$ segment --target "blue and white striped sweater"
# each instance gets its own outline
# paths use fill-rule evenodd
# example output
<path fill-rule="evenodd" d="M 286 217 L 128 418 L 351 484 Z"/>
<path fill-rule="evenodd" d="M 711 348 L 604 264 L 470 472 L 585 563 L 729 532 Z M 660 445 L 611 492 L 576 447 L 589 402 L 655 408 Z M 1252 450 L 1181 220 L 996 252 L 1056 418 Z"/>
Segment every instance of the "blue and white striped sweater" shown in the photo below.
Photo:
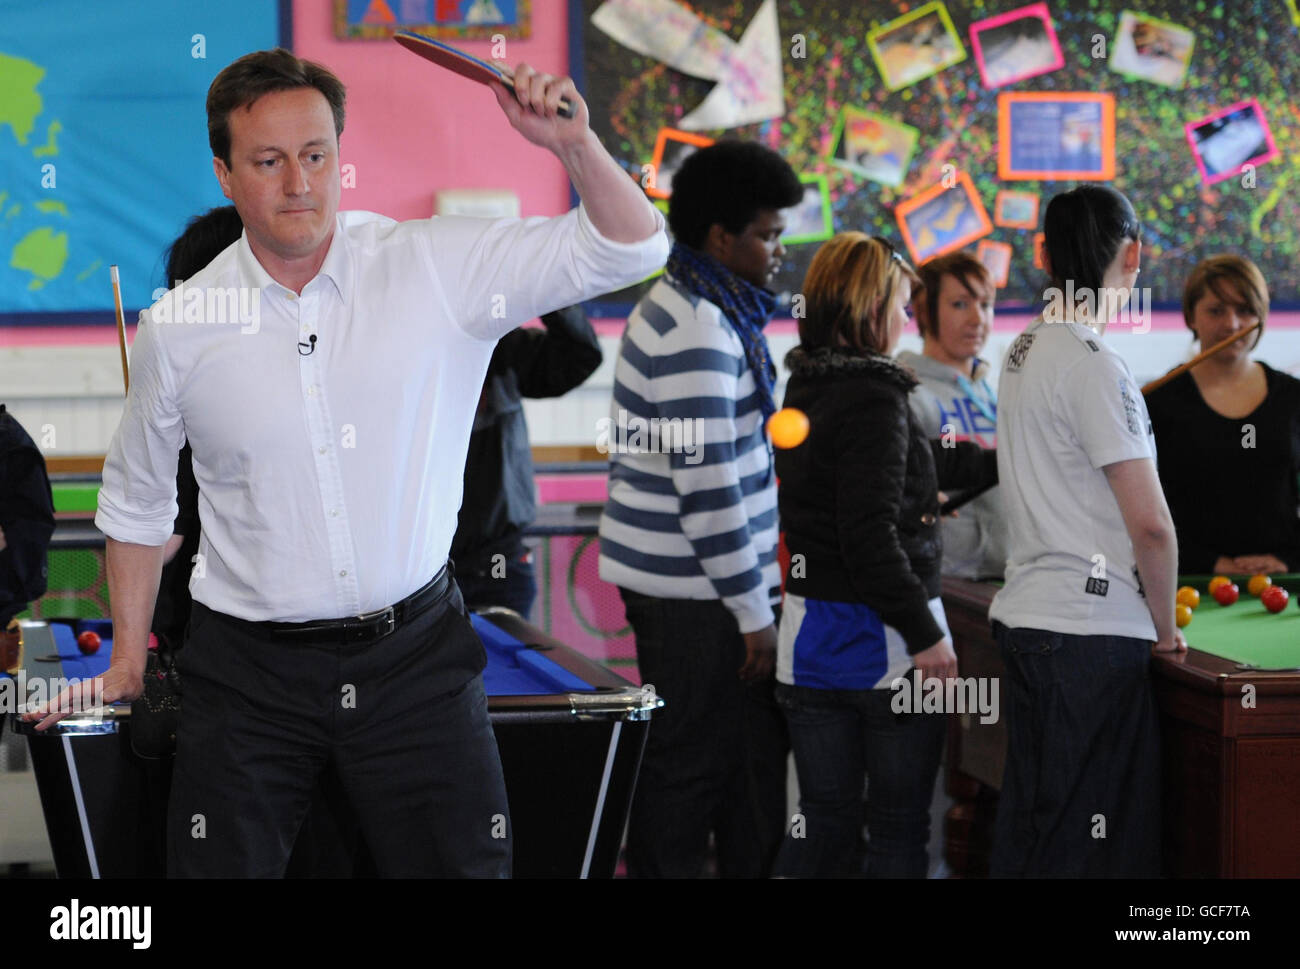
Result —
<path fill-rule="evenodd" d="M 610 425 L 610 496 L 600 523 L 600 575 L 603 580 L 660 598 L 719 599 L 736 616 L 741 632 L 752 632 L 772 623 L 778 585 L 776 489 L 756 385 L 740 342 L 717 306 L 677 287 L 665 275 L 639 303 L 629 319 L 616 366 Z"/>

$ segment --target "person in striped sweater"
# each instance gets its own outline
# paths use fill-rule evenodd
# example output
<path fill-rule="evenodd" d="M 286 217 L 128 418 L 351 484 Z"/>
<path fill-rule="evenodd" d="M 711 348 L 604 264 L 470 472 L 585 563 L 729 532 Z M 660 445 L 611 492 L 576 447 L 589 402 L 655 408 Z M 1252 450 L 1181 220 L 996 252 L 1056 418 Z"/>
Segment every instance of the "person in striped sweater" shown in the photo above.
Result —
<path fill-rule="evenodd" d="M 617 360 L 611 416 L 600 441 L 610 452 L 609 498 L 600 523 L 600 576 L 619 587 L 635 637 L 640 673 L 668 702 L 650 735 L 629 827 L 627 861 L 631 877 L 696 877 L 705 870 L 710 834 L 715 840 L 718 873 L 724 877 L 766 877 L 783 835 L 787 741 L 783 719 L 772 698 L 779 582 L 776 483 L 764 424 L 774 411 L 775 372 L 762 331 L 776 306 L 768 285 L 781 265 L 785 210 L 803 198 L 801 181 L 782 157 L 755 143 L 723 141 L 692 154 L 675 175 L 668 219 L 675 241 L 665 271 L 629 317 Z"/>

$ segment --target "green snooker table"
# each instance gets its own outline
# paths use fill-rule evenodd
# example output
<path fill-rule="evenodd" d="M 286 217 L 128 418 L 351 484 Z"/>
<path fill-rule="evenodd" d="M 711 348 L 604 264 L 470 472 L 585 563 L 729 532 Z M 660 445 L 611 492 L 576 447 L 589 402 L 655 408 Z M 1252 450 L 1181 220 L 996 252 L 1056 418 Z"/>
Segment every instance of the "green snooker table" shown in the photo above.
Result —
<path fill-rule="evenodd" d="M 1152 659 L 1152 679 L 1161 717 L 1163 774 L 1163 857 L 1168 877 L 1300 877 L 1300 701 L 1300 575 L 1273 576 L 1293 597 L 1281 614 L 1271 614 L 1246 591 L 1245 577 L 1233 577 L 1242 590 L 1239 602 L 1223 608 L 1206 592 L 1210 576 L 1183 576 L 1178 584 L 1197 587 L 1203 596 L 1190 624 L 1182 630 L 1190 648 L 1186 654 L 1157 654 Z M 946 823 L 947 861 L 955 873 L 976 876 L 986 873 L 1006 746 L 1005 723 L 981 724 L 977 715 L 955 715 L 950 733 L 948 789 L 955 802 Z M 1004 670 L 988 621 L 988 608 L 1000 584 L 944 577 L 943 599 L 962 676 L 999 677 Z"/>

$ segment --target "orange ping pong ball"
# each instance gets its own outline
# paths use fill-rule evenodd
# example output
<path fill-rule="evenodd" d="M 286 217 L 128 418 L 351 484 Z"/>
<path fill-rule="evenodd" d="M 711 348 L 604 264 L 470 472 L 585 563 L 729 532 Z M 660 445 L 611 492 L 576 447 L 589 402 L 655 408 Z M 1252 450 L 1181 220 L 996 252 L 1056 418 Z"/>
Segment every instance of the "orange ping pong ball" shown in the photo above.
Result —
<path fill-rule="evenodd" d="M 799 446 L 807 437 L 810 425 L 806 414 L 799 409 L 787 407 L 777 411 L 768 419 L 767 428 L 769 435 L 774 446 L 781 449 L 789 449 Z"/>

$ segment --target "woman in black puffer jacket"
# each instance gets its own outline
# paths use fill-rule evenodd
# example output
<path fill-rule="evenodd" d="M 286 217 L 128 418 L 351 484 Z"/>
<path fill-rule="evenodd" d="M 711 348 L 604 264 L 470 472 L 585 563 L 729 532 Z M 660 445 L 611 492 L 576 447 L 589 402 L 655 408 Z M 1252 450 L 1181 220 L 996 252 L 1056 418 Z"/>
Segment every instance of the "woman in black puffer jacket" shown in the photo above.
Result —
<path fill-rule="evenodd" d="M 776 867 L 786 877 L 857 873 L 864 775 L 868 780 L 866 875 L 925 877 L 930 803 L 947 721 L 938 713 L 898 712 L 913 697 L 912 668 L 926 679 L 956 676 L 956 662 L 939 598 L 941 551 L 938 488 L 975 488 L 996 480 L 996 455 L 972 443 L 927 441 L 907 402 L 917 378 L 890 358 L 907 320 L 916 274 L 886 241 L 851 232 L 838 235 L 817 252 L 805 280 L 806 315 L 799 324 L 801 343 L 785 359 L 791 373 L 784 405 L 804 411 L 811 425 L 805 442 L 776 456 L 781 521 L 790 558 L 778 644 L 778 698 L 787 714 L 800 785 L 802 823 L 793 826 Z"/>

